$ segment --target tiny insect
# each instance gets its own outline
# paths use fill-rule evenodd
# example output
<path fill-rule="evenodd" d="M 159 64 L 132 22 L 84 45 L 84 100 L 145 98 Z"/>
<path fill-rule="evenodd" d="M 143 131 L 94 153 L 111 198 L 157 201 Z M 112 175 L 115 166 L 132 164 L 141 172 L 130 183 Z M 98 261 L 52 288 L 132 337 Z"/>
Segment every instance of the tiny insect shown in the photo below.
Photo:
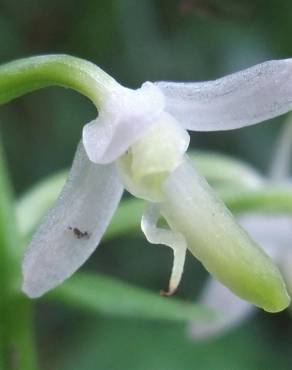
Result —
<path fill-rule="evenodd" d="M 81 230 L 75 227 L 74 228 L 70 226 L 67 228 L 72 231 L 73 231 L 74 234 L 77 239 L 89 239 L 90 235 L 87 231 L 82 232 Z"/>

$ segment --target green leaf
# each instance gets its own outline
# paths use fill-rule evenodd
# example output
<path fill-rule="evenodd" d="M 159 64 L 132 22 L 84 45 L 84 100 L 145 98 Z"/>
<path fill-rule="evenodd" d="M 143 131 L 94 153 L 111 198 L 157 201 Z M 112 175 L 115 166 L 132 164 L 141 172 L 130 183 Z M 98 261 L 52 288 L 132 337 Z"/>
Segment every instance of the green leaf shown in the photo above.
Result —
<path fill-rule="evenodd" d="M 58 302 L 71 307 L 75 307 L 90 313 L 143 319 L 179 321 L 185 321 L 197 319 L 201 321 L 208 320 L 213 320 L 217 317 L 214 312 L 202 306 L 172 298 L 159 296 L 159 293 L 154 293 L 142 288 L 135 287 L 121 281 L 98 274 L 94 273 L 77 273 L 65 283 L 48 294 L 44 298 Z"/>
<path fill-rule="evenodd" d="M 220 153 L 203 151 L 190 151 L 190 157 L 198 170 L 207 180 L 210 185 L 218 189 L 222 188 L 249 189 L 255 189 L 264 184 L 264 178 L 252 167 L 246 163 L 240 160 Z"/>
<path fill-rule="evenodd" d="M 221 196 L 224 201 L 231 210 L 236 213 L 245 212 L 251 212 L 280 213 L 292 213 L 292 187 L 288 185 L 277 186 L 273 185 L 267 185 L 253 191 L 244 190 L 234 191 L 228 191 L 224 190 L 221 192 Z"/>
<path fill-rule="evenodd" d="M 136 198 L 128 199 L 122 201 L 119 206 L 104 236 L 104 240 L 109 239 L 113 239 L 118 236 L 133 233 L 140 230 L 140 223 L 143 212 L 145 208 L 145 202 Z"/>

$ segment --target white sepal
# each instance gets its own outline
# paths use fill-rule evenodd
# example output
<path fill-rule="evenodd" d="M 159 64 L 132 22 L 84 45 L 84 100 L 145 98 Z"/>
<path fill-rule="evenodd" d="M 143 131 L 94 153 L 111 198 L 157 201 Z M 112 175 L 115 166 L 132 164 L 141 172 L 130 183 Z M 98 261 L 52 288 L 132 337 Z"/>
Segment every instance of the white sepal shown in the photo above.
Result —
<path fill-rule="evenodd" d="M 42 222 L 35 234 L 25 254 L 22 268 L 23 272 L 23 282 L 22 289 L 29 297 L 38 297 L 61 283 L 75 272 L 87 259 L 97 247 L 114 213 L 122 195 L 123 189 L 114 164 L 106 165 L 98 165 L 90 162 L 81 143 L 80 143 L 67 181 L 57 201 Z"/>
<path fill-rule="evenodd" d="M 197 131 L 206 131 L 227 130 L 234 129 L 258 123 L 272 118 L 292 110 L 292 59 L 286 59 L 280 60 L 269 61 L 213 81 L 189 83 L 163 82 L 157 82 L 156 84 L 161 90 L 165 96 L 166 102 L 166 110 L 182 123 L 185 129 Z"/>
<path fill-rule="evenodd" d="M 206 322 L 193 322 L 190 326 L 190 334 L 193 339 L 204 339 L 216 336 L 225 332 L 234 327 L 238 326 L 255 311 L 255 307 L 248 302 L 239 298 L 218 281 L 210 277 L 207 281 L 204 287 L 200 298 L 199 299 L 199 303 L 215 311 L 217 315 L 214 321 Z"/>

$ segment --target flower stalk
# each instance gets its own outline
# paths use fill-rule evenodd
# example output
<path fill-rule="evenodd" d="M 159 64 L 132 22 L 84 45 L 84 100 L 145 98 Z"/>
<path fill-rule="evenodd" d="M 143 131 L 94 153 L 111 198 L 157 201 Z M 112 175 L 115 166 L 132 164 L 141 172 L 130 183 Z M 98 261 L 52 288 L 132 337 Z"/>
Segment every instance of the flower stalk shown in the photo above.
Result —
<path fill-rule="evenodd" d="M 105 94 L 109 93 L 116 88 L 117 82 L 97 66 L 92 63 L 82 59 L 66 55 L 45 55 L 20 59 L 0 66 L 0 104 L 6 103 L 20 96 L 33 91 L 50 86 L 59 86 L 75 90 L 88 98 L 98 107 L 101 105 Z"/>

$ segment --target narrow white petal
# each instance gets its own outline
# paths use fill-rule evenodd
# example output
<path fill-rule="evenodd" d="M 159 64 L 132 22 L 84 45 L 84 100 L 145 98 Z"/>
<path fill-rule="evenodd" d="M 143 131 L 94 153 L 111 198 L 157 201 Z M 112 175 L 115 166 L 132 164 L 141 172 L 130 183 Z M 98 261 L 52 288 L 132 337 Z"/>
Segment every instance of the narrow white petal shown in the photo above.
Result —
<path fill-rule="evenodd" d="M 281 258 L 279 262 L 279 266 L 282 273 L 284 277 L 286 283 L 287 289 L 291 296 L 292 292 L 292 252 L 291 245 L 290 243 L 290 248 L 287 248 L 285 252 L 281 256 Z M 290 308 L 291 310 L 291 305 Z"/>
<path fill-rule="evenodd" d="M 223 285 L 215 279 L 209 278 L 206 284 L 199 300 L 200 304 L 204 305 L 209 308 L 214 310 L 218 315 L 218 316 L 215 320 L 208 323 L 204 322 L 200 323 L 196 321 L 190 324 L 190 336 L 197 339 L 203 339 L 221 334 L 226 331 L 240 324 L 252 314 L 255 310 L 254 306 L 238 297 Z"/>
<path fill-rule="evenodd" d="M 286 215 L 273 215 L 257 213 L 248 213 L 241 215 L 238 219 L 239 223 L 277 264 L 291 247 L 292 237 L 292 218 Z"/>
<path fill-rule="evenodd" d="M 247 69 L 213 81 L 192 83 L 158 82 L 156 83 L 166 97 L 166 110 L 177 118 L 186 129 L 197 131 L 210 131 L 234 129 L 254 124 L 269 119 L 287 112 L 292 109 L 292 59 L 286 59 L 266 62 Z"/>
<path fill-rule="evenodd" d="M 162 244 L 168 246 L 173 249 L 174 257 L 173 266 L 169 283 L 169 288 L 168 292 L 164 292 L 165 295 L 169 295 L 173 294 L 176 290 L 180 282 L 182 276 L 184 265 L 186 252 L 186 248 L 187 248 L 185 239 L 181 233 L 157 227 L 158 220 L 160 215 L 159 206 L 154 204 L 150 204 L 144 213 L 141 222 L 141 227 L 148 241 L 153 244 Z"/>
<path fill-rule="evenodd" d="M 37 297 L 61 283 L 75 272 L 86 260 L 96 248 L 112 217 L 120 200 L 123 189 L 116 171 L 114 164 L 108 165 L 97 165 L 90 162 L 81 143 L 78 148 L 69 177 L 56 203 L 42 222 L 26 252 L 23 263 L 23 291 L 31 297 Z"/>
<path fill-rule="evenodd" d="M 154 124 L 158 121 L 164 107 L 164 99 L 163 95 L 155 85 L 149 82 L 145 82 L 140 89 L 134 90 L 123 88 L 112 93 L 104 103 L 97 119 L 84 126 L 83 133 L 83 143 L 90 160 L 96 163 L 109 163 L 115 160 L 124 153 L 125 153 L 129 146 L 142 137 L 145 132 Z"/>
<path fill-rule="evenodd" d="M 288 119 L 283 128 L 276 142 L 274 154 L 272 158 L 270 173 L 270 179 L 273 181 L 283 182 L 287 181 L 290 176 L 291 168 L 292 146 L 292 116 L 289 114 Z"/>

